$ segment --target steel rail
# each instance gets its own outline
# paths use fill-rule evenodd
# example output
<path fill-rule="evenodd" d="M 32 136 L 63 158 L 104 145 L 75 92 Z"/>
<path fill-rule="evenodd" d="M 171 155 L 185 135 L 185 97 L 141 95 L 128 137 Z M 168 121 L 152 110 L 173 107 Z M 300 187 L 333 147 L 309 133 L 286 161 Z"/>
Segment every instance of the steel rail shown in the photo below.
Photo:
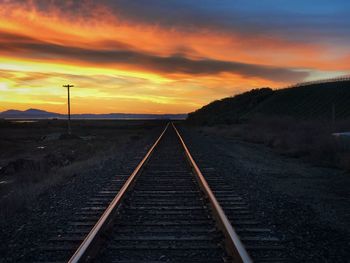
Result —
<path fill-rule="evenodd" d="M 71 263 L 86 262 L 91 261 L 96 249 L 96 246 L 100 240 L 99 240 L 103 231 L 107 228 L 110 222 L 112 221 L 121 202 L 124 199 L 125 195 L 131 187 L 135 179 L 149 159 L 161 139 L 169 126 L 169 122 L 163 131 L 156 141 L 139 164 L 138 165 L 115 197 L 89 233 L 79 247 L 75 252 L 68 262 Z"/>
<path fill-rule="evenodd" d="M 193 158 L 188 149 L 183 139 L 177 129 L 173 123 L 171 123 L 185 151 L 186 156 L 193 170 L 197 180 L 200 186 L 202 191 L 208 199 L 211 206 L 214 217 L 217 223 L 218 228 L 223 232 L 225 239 L 225 243 L 227 251 L 232 257 L 234 262 L 251 263 L 253 262 L 232 226 L 230 222 L 224 212 L 210 188 L 207 182 Z"/>

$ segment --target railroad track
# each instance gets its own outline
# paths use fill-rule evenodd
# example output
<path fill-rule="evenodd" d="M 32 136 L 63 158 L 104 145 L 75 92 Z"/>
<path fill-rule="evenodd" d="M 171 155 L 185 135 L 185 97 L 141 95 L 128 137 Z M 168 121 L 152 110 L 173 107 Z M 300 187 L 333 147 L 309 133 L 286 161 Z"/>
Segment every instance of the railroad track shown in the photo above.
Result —
<path fill-rule="evenodd" d="M 89 201 L 89 205 L 76 214 L 75 220 L 71 222 L 69 230 L 49 240 L 38 261 L 59 261 L 66 262 L 71 254 L 69 262 L 230 262 L 253 262 L 230 222 L 235 221 L 241 238 L 248 244 L 247 248 L 257 262 L 282 262 L 286 261 L 278 253 L 280 246 L 277 239 L 267 234 L 266 229 L 258 228 L 251 219 L 247 207 L 239 196 L 225 186 L 225 182 L 211 175 L 207 182 L 192 157 L 176 127 L 171 122 L 166 128 L 130 176 L 125 175 L 117 177 L 107 188 Z M 219 202 L 223 204 L 230 216 L 226 215 Z M 208 183 L 214 186 L 214 193 L 210 188 Z"/>

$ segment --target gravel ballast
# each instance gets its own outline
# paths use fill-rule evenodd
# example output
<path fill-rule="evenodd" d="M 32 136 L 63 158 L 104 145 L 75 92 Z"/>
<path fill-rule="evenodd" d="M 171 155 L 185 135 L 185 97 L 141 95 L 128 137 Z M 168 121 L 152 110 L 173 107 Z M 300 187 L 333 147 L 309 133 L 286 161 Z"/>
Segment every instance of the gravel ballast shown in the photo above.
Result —
<path fill-rule="evenodd" d="M 350 178 L 349 174 L 339 170 L 316 167 L 297 159 L 288 158 L 274 152 L 265 146 L 243 142 L 237 139 L 225 138 L 220 138 L 214 135 L 201 132 L 195 128 L 182 127 L 184 139 L 200 167 L 213 167 L 217 172 L 217 176 L 223 176 L 230 183 L 234 182 L 240 195 L 246 199 L 258 219 L 276 232 L 282 239 L 287 250 L 288 256 L 292 262 L 346 262 L 350 258 L 349 245 L 349 200 Z"/>

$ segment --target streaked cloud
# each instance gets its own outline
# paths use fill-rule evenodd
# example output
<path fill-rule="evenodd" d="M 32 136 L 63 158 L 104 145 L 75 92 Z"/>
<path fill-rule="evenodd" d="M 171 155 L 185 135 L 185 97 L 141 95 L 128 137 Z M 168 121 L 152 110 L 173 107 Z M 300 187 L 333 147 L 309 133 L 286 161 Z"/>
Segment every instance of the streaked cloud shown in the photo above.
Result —
<path fill-rule="evenodd" d="M 257 77 L 280 81 L 300 81 L 309 75 L 306 71 L 296 71 L 286 68 L 281 68 L 263 65 L 251 64 L 232 61 L 224 61 L 206 58 L 194 60 L 181 55 L 160 56 L 153 54 L 143 53 L 137 50 L 125 49 L 102 50 L 82 48 L 70 46 L 64 46 L 40 41 L 20 35 L 16 35 L 0 32 L 0 54 L 9 54 L 16 53 L 16 57 L 22 57 L 34 59 L 51 60 L 56 60 L 75 61 L 96 64 L 128 65 L 136 69 L 138 68 L 147 71 L 154 71 L 162 73 L 204 74 L 233 73 L 248 77 Z"/>
<path fill-rule="evenodd" d="M 212 100 L 256 87 L 269 86 L 276 88 L 300 81 L 349 73 L 350 69 L 349 31 L 350 23 L 346 15 L 350 8 L 350 4 L 345 1 L 318 1 L 317 5 L 303 1 L 282 1 L 278 4 L 271 0 L 248 2 L 241 0 L 233 1 L 195 0 L 151 0 L 146 2 L 139 0 L 63 1 L 27 0 L 5 0 L 0 3 L 0 80 L 1 86 L 8 94 L 0 100 L 9 107 L 24 107 L 30 101 L 42 103 L 46 94 L 49 102 L 64 103 L 65 94 L 60 95 L 62 82 L 74 82 L 76 86 L 77 111 L 85 112 L 84 101 L 95 101 L 94 111 L 107 112 L 113 110 L 128 112 L 188 112 Z"/>

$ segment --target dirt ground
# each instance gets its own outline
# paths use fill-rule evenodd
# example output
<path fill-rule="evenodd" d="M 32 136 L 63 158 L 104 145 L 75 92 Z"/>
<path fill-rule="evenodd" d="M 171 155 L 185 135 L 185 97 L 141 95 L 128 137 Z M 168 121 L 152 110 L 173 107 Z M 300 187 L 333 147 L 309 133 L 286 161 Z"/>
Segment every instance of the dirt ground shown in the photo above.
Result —
<path fill-rule="evenodd" d="M 73 139 L 63 136 L 66 130 L 66 123 L 58 120 L 36 122 L 0 122 L 0 254 L 4 262 L 19 262 L 34 249 L 40 247 L 56 229 L 63 229 L 74 211 L 84 206 L 85 198 L 102 189 L 116 173 L 129 174 L 132 169 L 126 162 L 132 158 L 141 158 L 160 133 L 166 123 L 153 121 L 73 121 Z M 185 141 L 200 167 L 213 167 L 218 171 L 218 175 L 239 186 L 239 194 L 249 203 L 257 218 L 267 226 L 275 230 L 284 242 L 292 262 L 346 262 L 350 256 L 348 249 L 350 242 L 349 234 L 350 210 L 349 204 L 350 174 L 340 170 L 317 167 L 300 159 L 283 156 L 262 145 L 243 142 L 237 139 L 221 137 L 214 133 L 195 128 L 181 127 Z"/>
<path fill-rule="evenodd" d="M 42 247 L 55 232 L 64 230 L 73 214 L 87 204 L 88 198 L 105 188 L 117 174 L 130 174 L 135 167 L 131 163 L 139 162 L 165 126 L 165 122 L 158 121 L 74 121 L 72 129 L 74 136 L 68 140 L 64 134 L 66 130 L 66 123 L 62 121 L 45 121 L 26 123 L 0 123 L 1 167 L 0 181 L 8 181 L 0 185 L 0 262 L 33 262 L 27 260 L 30 255 Z"/>
<path fill-rule="evenodd" d="M 240 194 L 246 198 L 255 212 L 256 216 L 279 233 L 288 248 L 291 258 L 296 262 L 346 262 L 350 257 L 348 249 L 350 242 L 350 208 L 349 204 L 350 196 L 350 173 L 341 170 L 318 167 L 299 159 L 283 156 L 263 145 L 244 142 L 238 139 L 217 136 L 215 133 L 199 128 L 183 127 L 184 136 L 195 158 L 202 166 L 213 167 L 219 172 L 217 176 L 223 176 L 240 187 Z"/>
<path fill-rule="evenodd" d="M 121 146 L 132 143 L 140 139 L 151 130 L 161 126 L 160 122 L 152 121 L 74 120 L 72 124 L 72 136 L 67 136 L 67 122 L 62 120 L 17 121 L 0 121 L 0 194 L 1 214 L 5 216 L 23 208 L 40 194 L 64 179 L 73 176 L 81 169 L 88 164 L 98 164 L 105 158 L 118 152 Z"/>

